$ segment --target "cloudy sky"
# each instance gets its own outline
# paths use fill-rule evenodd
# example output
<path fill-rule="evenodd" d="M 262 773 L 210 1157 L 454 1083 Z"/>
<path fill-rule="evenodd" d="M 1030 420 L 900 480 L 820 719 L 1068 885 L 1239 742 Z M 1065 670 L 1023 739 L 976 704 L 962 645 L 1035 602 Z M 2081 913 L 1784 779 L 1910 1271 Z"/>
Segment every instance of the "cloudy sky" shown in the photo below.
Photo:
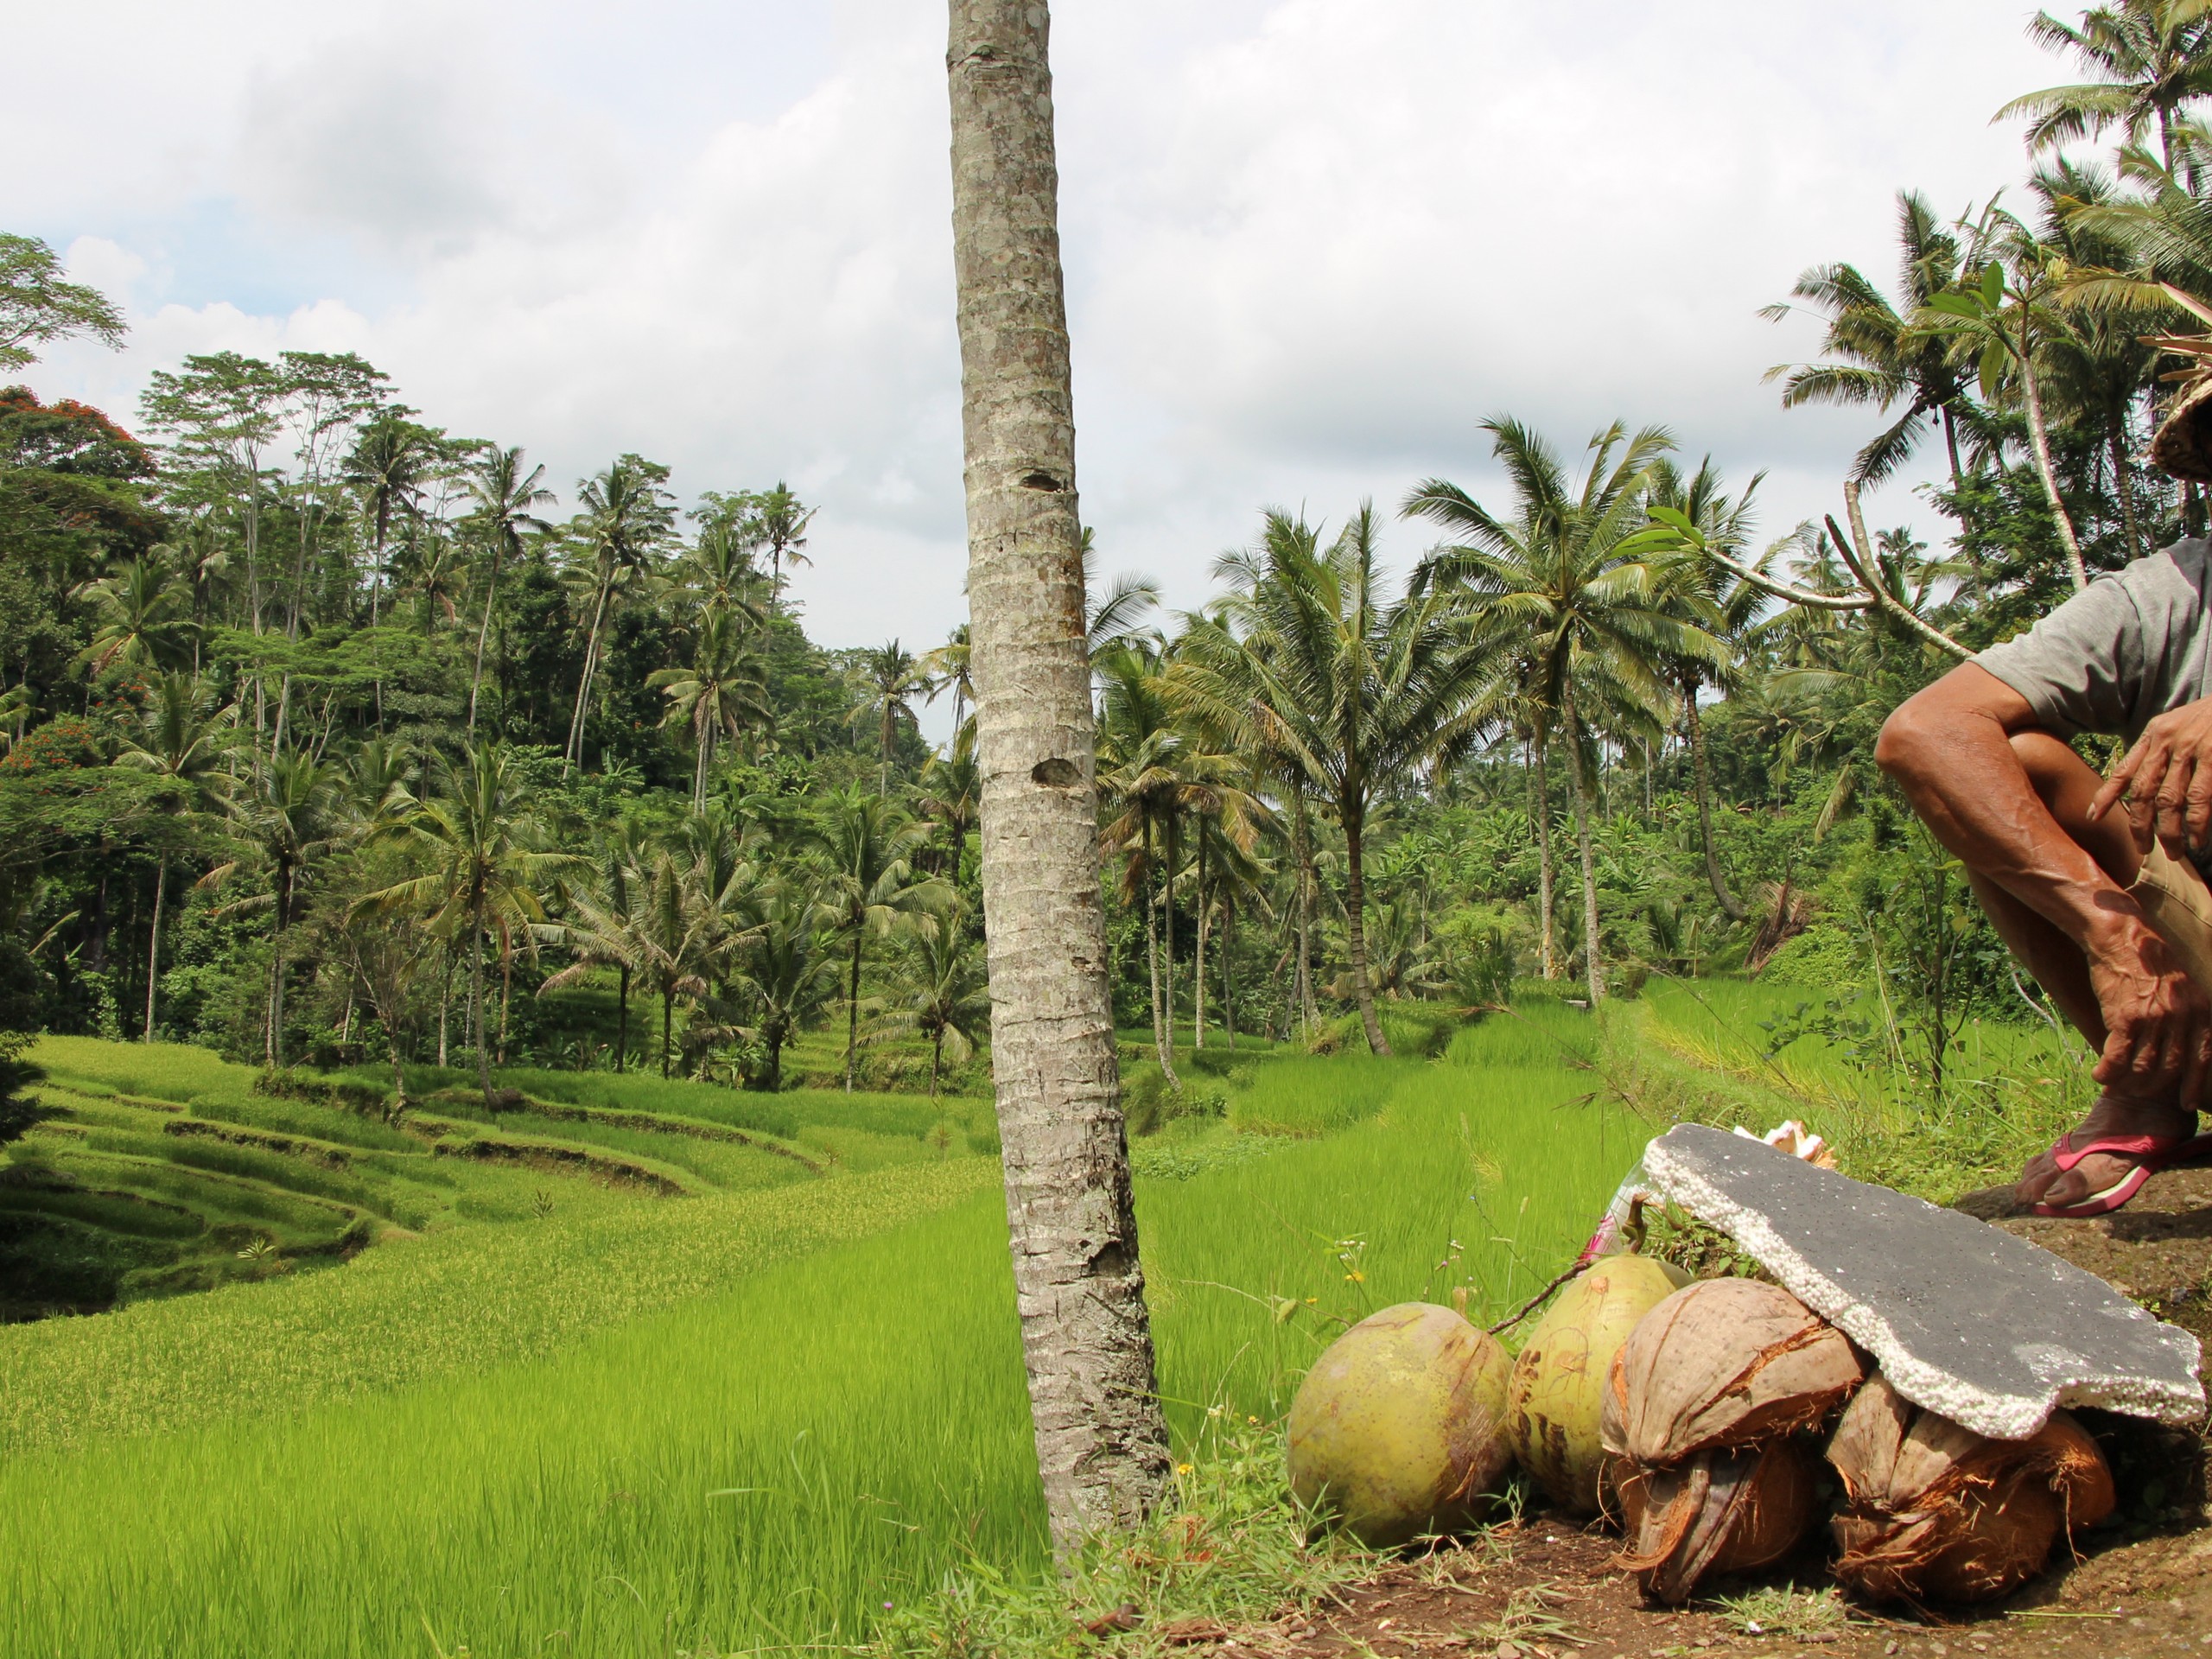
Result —
<path fill-rule="evenodd" d="M 1844 462 L 1872 429 L 1865 414 L 1781 411 L 1762 371 L 1813 348 L 1813 325 L 1757 318 L 1808 263 L 1844 257 L 1889 271 L 1893 192 L 1910 184 L 1959 212 L 2022 176 L 2018 136 L 1988 118 L 2011 95 L 2071 76 L 2026 42 L 2015 0 L 1700 0 L 1560 7 L 1475 0 L 1058 0 L 1053 40 L 1084 505 L 1109 569 L 1154 573 L 1179 604 L 1204 597 L 1206 566 L 1275 502 L 1334 521 L 1364 495 L 1389 506 L 1430 474 L 1495 493 L 1481 419 L 1511 411 L 1574 454 L 1605 423 L 1662 421 L 1740 480 L 1762 468 L 1768 531 L 1830 507 Z M 27 376 L 41 393 L 86 397 L 128 420 L 147 372 L 195 351 L 358 350 L 393 375 L 407 401 L 454 432 L 522 445 L 564 486 L 626 449 L 669 462 L 683 493 L 788 480 L 823 509 L 798 594 L 825 642 L 931 644 L 963 613 L 957 345 L 952 327 L 943 5 L 914 0 L 370 0 L 341 7 L 309 0 L 111 1 L 11 17 L 12 89 L 18 157 L 0 189 L 0 228 L 41 236 L 130 310 L 129 349 L 60 348 Z M 1906 487 L 1875 502 L 1877 522 L 1925 519 Z M 1389 546 L 1402 565 L 1427 538 L 1399 524 Z"/>

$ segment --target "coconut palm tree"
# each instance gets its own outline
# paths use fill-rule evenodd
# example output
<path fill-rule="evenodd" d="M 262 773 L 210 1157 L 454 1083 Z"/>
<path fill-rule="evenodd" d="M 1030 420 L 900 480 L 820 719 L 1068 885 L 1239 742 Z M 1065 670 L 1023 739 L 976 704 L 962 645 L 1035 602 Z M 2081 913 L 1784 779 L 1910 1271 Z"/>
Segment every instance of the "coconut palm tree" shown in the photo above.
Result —
<path fill-rule="evenodd" d="M 753 563 L 755 549 L 747 524 L 718 515 L 705 524 L 696 541 L 678 556 L 671 574 L 686 598 L 709 613 L 731 609 L 744 610 L 758 626 L 766 622 L 764 580 Z"/>
<path fill-rule="evenodd" d="M 1872 407 L 1885 414 L 1902 401 L 1903 414 L 1863 448 L 1853 462 L 1853 477 L 1875 484 L 1892 475 L 1910 456 L 1931 419 L 1942 428 L 1953 488 L 1962 482 L 1957 424 L 1969 408 L 1966 376 L 1942 344 L 1916 328 L 1914 320 L 1936 296 L 1950 290 L 1961 281 L 1964 256 L 1960 238 L 1923 196 L 1907 190 L 1897 197 L 1901 300 L 1894 302 L 1853 264 L 1838 263 L 1810 267 L 1801 275 L 1791 293 L 1826 317 L 1826 330 L 1820 349 L 1828 361 L 1775 366 L 1765 378 L 1783 379 L 1784 408 L 1815 403 Z M 1760 315 L 1778 321 L 1796 309 L 1786 302 L 1764 308 Z"/>
<path fill-rule="evenodd" d="M 588 860 L 541 847 L 527 779 L 513 753 L 501 743 L 478 743 L 458 761 L 442 764 L 438 789 L 378 837 L 411 854 L 428 866 L 423 874 L 364 896 L 357 907 L 390 916 L 416 916 L 448 944 L 464 940 L 469 956 L 471 1011 L 480 1084 L 487 1105 L 493 1097 L 490 1073 L 493 1045 L 484 1006 L 484 959 L 486 943 L 496 943 L 506 980 L 517 950 L 533 956 L 547 918 L 542 895 L 556 879 L 588 870 Z"/>
<path fill-rule="evenodd" d="M 805 506 L 784 481 L 779 479 L 772 489 L 754 496 L 748 525 L 759 545 L 766 549 L 771 561 L 770 604 L 779 605 L 786 566 L 812 563 L 801 550 L 807 543 L 806 531 L 817 509 Z"/>
<path fill-rule="evenodd" d="M 1740 562 L 1750 540 L 1752 502 L 1763 475 L 1756 475 L 1738 498 L 1725 493 L 1720 475 L 1708 456 L 1687 480 L 1663 458 L 1653 467 L 1650 501 L 1653 511 L 1677 513 L 1693 527 L 1703 545 Z M 1727 690 L 1739 680 L 1732 653 L 1717 663 L 1700 652 L 1666 660 L 1665 671 L 1681 692 L 1683 730 L 1690 743 L 1700 842 L 1708 883 L 1720 908 L 1730 920 L 1741 922 L 1748 912 L 1728 888 L 1719 865 L 1712 827 L 1710 764 L 1698 696 L 1708 683 Z M 1710 560 L 1691 568 L 1681 590 L 1688 600 L 1683 618 L 1695 627 L 1710 623 L 1715 638 L 1734 639 L 1752 625 L 1768 601 L 1758 587 Z M 1764 572 L 1775 554 L 1770 549 L 1752 568 Z"/>
<path fill-rule="evenodd" d="M 1098 866 L 1089 661 L 1071 624 L 1084 613 L 1070 361 L 1058 240 L 1046 5 L 1033 0 L 965 0 L 952 8 L 948 53 L 957 332 L 961 342 L 969 591 L 985 798 L 982 835 L 992 978 L 994 1065 L 1012 1243 L 1041 1488 L 1055 1548 L 1061 1553 L 1151 1510 L 1173 1468 L 1157 1385 L 1119 1093 Z"/>
<path fill-rule="evenodd" d="M 542 464 L 524 471 L 524 453 L 519 447 L 489 449 L 478 457 L 467 474 L 467 486 L 475 505 L 464 522 L 491 554 L 478 639 L 475 645 L 466 732 L 474 741 L 485 654 L 499 575 L 505 563 L 521 558 L 524 532 L 550 533 L 552 526 L 533 511 L 554 501 L 554 493 L 542 486 L 544 468 Z"/>
<path fill-rule="evenodd" d="M 944 644 L 925 654 L 920 661 L 920 670 L 929 677 L 931 687 L 927 698 L 932 704 L 938 696 L 949 690 L 953 698 L 953 726 L 956 736 L 965 722 L 965 709 L 974 702 L 974 687 L 970 673 L 969 624 L 963 623 L 953 627 Z"/>
<path fill-rule="evenodd" d="M 550 977 L 540 989 L 560 988 L 582 980 L 594 968 L 613 967 L 618 974 L 618 1027 L 613 1069 L 619 1074 L 626 1070 L 628 1050 L 628 1009 L 633 969 L 640 956 L 631 936 L 639 925 L 640 900 L 647 885 L 644 871 L 650 867 L 653 852 L 638 821 L 623 818 L 610 827 L 598 843 L 590 874 L 569 889 L 564 916 L 545 931 L 547 941 L 568 948 L 575 960 Z"/>
<path fill-rule="evenodd" d="M 265 1007 L 264 1060 L 272 1070 L 283 1065 L 284 950 L 302 883 L 310 865 L 332 845 L 341 825 L 340 781 L 335 766 L 302 751 L 282 747 L 269 755 L 223 797 L 231 833 L 241 845 L 238 855 L 210 870 L 199 885 L 218 889 L 242 869 L 257 868 L 265 874 L 269 891 L 226 904 L 215 912 L 219 917 L 268 912 L 271 917 L 271 965 Z"/>
<path fill-rule="evenodd" d="M 877 724 L 880 751 L 879 793 L 887 793 L 888 770 L 899 732 L 915 727 L 915 717 L 911 704 L 913 697 L 934 695 L 934 686 L 925 663 L 904 650 L 897 638 L 883 645 L 859 652 L 859 669 L 868 696 L 855 710 L 855 719 L 873 718 Z"/>
<path fill-rule="evenodd" d="M 1151 1017 L 1157 1058 L 1171 1087 L 1180 1087 L 1173 1057 L 1173 951 L 1172 909 L 1163 950 L 1160 909 L 1179 868 L 1179 830 L 1185 811 L 1198 804 L 1198 785 L 1188 765 L 1189 736 L 1172 702 L 1169 683 L 1156 657 L 1140 643 L 1123 643 L 1095 661 L 1095 671 L 1105 686 L 1097 743 L 1098 789 L 1106 817 L 1099 832 L 1102 849 L 1123 857 L 1122 891 L 1126 902 L 1144 897 Z"/>
<path fill-rule="evenodd" d="M 848 950 L 848 1035 L 843 1083 L 848 1093 L 855 1086 L 860 991 L 865 943 L 869 936 L 887 936 L 898 921 L 914 913 L 939 908 L 951 895 L 941 881 L 916 874 L 912 857 L 926 842 L 930 830 L 880 795 L 871 796 L 853 786 L 830 796 L 816 831 L 816 850 L 823 874 L 816 899 Z"/>
<path fill-rule="evenodd" d="M 379 620 L 381 594 L 385 574 L 385 554 L 393 517 L 418 511 L 422 492 L 440 457 L 438 435 L 394 412 L 385 412 L 361 427 L 344 467 L 344 480 L 356 491 L 370 532 L 372 563 L 372 626 Z"/>
<path fill-rule="evenodd" d="M 163 785 L 163 805 L 168 813 L 188 819 L 219 804 L 231 779 L 222 767 L 227 734 L 235 710 L 210 711 L 195 679 L 172 672 L 157 681 L 136 736 L 128 741 L 117 758 L 118 766 L 149 773 Z M 149 936 L 147 999 L 143 1041 L 152 1043 L 156 1026 L 159 960 L 170 849 L 165 841 L 157 854 L 157 878 Z"/>
<path fill-rule="evenodd" d="M 79 594 L 96 607 L 96 632 L 82 655 L 96 676 L 118 664 L 156 671 L 184 669 L 193 661 L 198 629 L 189 617 L 189 594 L 161 558 L 150 556 L 129 562 L 117 573 L 86 584 Z"/>
<path fill-rule="evenodd" d="M 2039 11 L 2027 28 L 2031 41 L 2069 55 L 2095 79 L 2089 81 L 2051 87 L 2016 98 L 1999 109 L 1993 120 L 2028 118 L 2027 139 L 2031 150 L 2047 150 L 2117 128 L 2133 143 L 2155 130 L 2163 164 L 2172 167 L 2176 122 L 2190 104 L 2212 95 L 2212 11 L 2200 0 L 2122 0 L 2119 4 L 2093 8 L 2075 25 Z M 2191 194 L 2201 194 L 2193 159 L 2187 167 Z"/>
<path fill-rule="evenodd" d="M 963 1065 L 988 1033 L 991 1001 L 981 943 L 972 935 L 964 910 L 956 906 L 940 915 L 918 914 L 906 928 L 907 945 L 884 1011 L 873 1024 L 871 1034 L 914 1033 L 929 1039 L 932 1048 L 930 1096 L 938 1097 L 944 1061 Z"/>
<path fill-rule="evenodd" d="M 949 753 L 931 756 L 920 779 L 924 796 L 918 804 L 921 816 L 942 826 L 948 845 L 950 881 L 957 889 L 963 874 L 967 839 L 977 824 L 982 783 L 975 751 L 975 728 L 972 720 L 957 725 Z"/>
<path fill-rule="evenodd" d="M 1403 510 L 1443 526 L 1455 541 L 1432 550 L 1417 575 L 1415 588 L 1449 598 L 1461 608 L 1478 652 L 1488 648 L 1499 661 L 1518 655 L 1534 668 L 1533 683 L 1516 694 L 1533 700 L 1567 742 L 1581 873 L 1585 957 L 1592 1001 L 1605 996 L 1591 816 L 1593 812 L 1587 747 L 1597 717 L 1656 716 L 1672 698 L 1663 669 L 1669 660 L 1696 656 L 1717 667 L 1726 661 L 1726 650 L 1707 627 L 1683 619 L 1696 604 L 1694 569 L 1686 559 L 1658 551 L 1645 531 L 1653 468 L 1672 446 L 1665 429 L 1649 426 L 1630 436 L 1618 423 L 1592 437 L 1587 471 L 1579 487 L 1571 485 L 1555 454 L 1535 432 L 1508 417 L 1484 423 L 1516 497 L 1510 518 L 1495 516 L 1458 486 L 1435 478 L 1410 492 Z"/>
<path fill-rule="evenodd" d="M 1386 590 L 1377 549 L 1378 522 L 1371 504 L 1363 504 L 1325 553 L 1288 524 L 1262 541 L 1264 573 L 1237 613 L 1246 631 L 1241 638 L 1222 621 L 1195 618 L 1179 648 L 1192 671 L 1178 680 L 1178 700 L 1216 729 L 1250 731 L 1254 747 L 1291 754 L 1308 785 L 1329 803 L 1345 839 L 1344 901 L 1353 991 L 1371 1052 L 1390 1053 L 1376 1012 L 1365 937 L 1365 827 L 1376 798 L 1433 764 L 1449 762 L 1471 751 L 1484 729 L 1477 705 L 1498 652 L 1493 640 L 1476 641 L 1452 606 L 1433 593 L 1412 589 L 1393 599 Z"/>
<path fill-rule="evenodd" d="M 660 670 L 648 677 L 647 686 L 660 690 L 669 701 L 664 725 L 689 724 L 694 730 L 696 755 L 693 802 L 695 812 L 706 810 L 706 779 L 719 736 L 735 737 L 746 730 L 766 731 L 772 728 L 775 713 L 760 657 L 753 645 L 760 613 L 747 608 L 709 607 L 696 627 L 693 660 L 690 665 Z"/>
<path fill-rule="evenodd" d="M 580 483 L 578 492 L 582 508 L 576 524 L 591 579 L 585 654 L 563 761 L 564 772 L 582 765 L 584 716 L 599 662 L 599 652 L 612 595 L 632 577 L 649 569 L 673 529 L 675 508 L 663 486 L 669 469 L 626 453 L 603 472 Z"/>
<path fill-rule="evenodd" d="M 734 964 L 734 982 L 744 1004 L 750 1033 L 766 1049 L 766 1065 L 755 1085 L 772 1093 L 780 1088 L 783 1051 L 806 1025 L 838 998 L 842 968 L 833 934 L 814 899 L 791 881 L 774 881 L 762 888 Z"/>
<path fill-rule="evenodd" d="M 1992 204 L 1975 227 L 1975 251 L 1987 257 L 1973 280 L 1957 291 L 1934 295 L 1914 321 L 1914 334 L 1943 342 L 1960 365 L 1974 364 L 1985 403 L 1994 403 L 2003 392 L 2017 390 L 2025 414 L 2034 463 L 2065 553 L 2076 592 L 2088 587 L 2086 562 L 2052 464 L 2049 428 L 2043 395 L 2043 365 L 2052 340 L 2070 334 L 2073 324 L 2057 306 L 2056 270 L 2063 256 L 2040 241 L 2023 221 Z"/>

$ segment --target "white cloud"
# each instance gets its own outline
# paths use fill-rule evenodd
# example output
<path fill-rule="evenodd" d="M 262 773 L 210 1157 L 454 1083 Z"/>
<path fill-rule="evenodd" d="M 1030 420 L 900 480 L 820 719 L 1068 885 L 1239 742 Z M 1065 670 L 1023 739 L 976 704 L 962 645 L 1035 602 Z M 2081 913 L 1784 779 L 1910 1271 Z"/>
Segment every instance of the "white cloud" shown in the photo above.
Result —
<path fill-rule="evenodd" d="M 1783 416 L 1759 374 L 1815 337 L 1755 318 L 1808 263 L 1840 256 L 1887 270 L 1892 192 L 1918 183 L 1950 211 L 2020 175 L 2017 137 L 1986 123 L 2002 99 L 2061 73 L 2025 43 L 2010 0 L 1796 9 L 1743 1 L 1548 10 L 1482 0 L 1061 1 L 1054 36 L 1083 492 L 1109 565 L 1150 569 L 1193 603 L 1210 559 L 1277 500 L 1337 519 L 1364 493 L 1389 506 L 1424 473 L 1489 481 L 1480 418 L 1511 409 L 1573 451 L 1604 422 L 1662 420 L 1741 479 L 1766 466 L 1772 530 L 1822 505 L 1868 421 L 1818 410 Z M 143 374 L 189 350 L 358 349 L 394 373 L 408 399 L 453 429 L 525 445 L 563 484 L 627 448 L 671 462 L 686 491 L 788 479 L 823 506 L 798 590 L 820 634 L 838 643 L 936 638 L 960 613 L 961 510 L 941 10 L 876 0 L 815 8 L 652 0 L 622 13 L 471 0 L 432 9 L 405 0 L 342 14 L 231 0 L 180 28 L 173 8 L 40 24 L 43 61 L 122 41 L 96 133 L 50 158 L 20 209 L 70 247 L 73 268 L 130 299 L 137 330 L 124 358 L 68 347 L 38 371 L 39 385 L 129 410 Z M 1892 520 L 1913 506 L 1896 488 L 1877 512 Z"/>

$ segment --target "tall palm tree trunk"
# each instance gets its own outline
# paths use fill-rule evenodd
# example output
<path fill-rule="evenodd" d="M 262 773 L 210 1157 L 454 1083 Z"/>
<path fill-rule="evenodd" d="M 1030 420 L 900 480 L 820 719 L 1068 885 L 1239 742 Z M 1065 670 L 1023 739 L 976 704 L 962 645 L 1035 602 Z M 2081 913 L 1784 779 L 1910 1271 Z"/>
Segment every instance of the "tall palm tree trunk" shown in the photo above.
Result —
<path fill-rule="evenodd" d="M 2131 560 L 2143 557 L 2145 553 L 2134 499 L 2134 490 L 2127 462 L 2125 435 L 2120 418 L 2116 415 L 2108 421 L 2107 446 L 2113 469 L 2113 486 L 2120 505 L 2124 532 Z"/>
<path fill-rule="evenodd" d="M 280 866 L 276 880 L 275 926 L 272 936 L 272 959 L 268 1007 L 268 1021 L 265 1037 L 265 1063 L 270 1070 L 281 1069 L 283 1064 L 283 943 L 289 919 L 290 880 L 289 868 Z"/>
<path fill-rule="evenodd" d="M 1224 911 L 1224 930 L 1220 951 L 1223 978 L 1223 1018 L 1227 1045 L 1233 1052 L 1236 1040 L 1235 1017 L 1234 977 L 1233 969 L 1236 933 L 1234 907 Z"/>
<path fill-rule="evenodd" d="M 149 1044 L 153 1041 L 156 1027 L 159 954 L 166 886 L 167 858 L 165 854 L 157 861 L 157 880 L 149 934 L 146 1011 L 143 1041 Z"/>
<path fill-rule="evenodd" d="M 1694 778 L 1704 861 L 1709 884 L 1721 909 L 1732 921 L 1745 920 L 1746 910 L 1729 892 L 1719 864 L 1712 826 L 1709 764 L 1697 698 L 1698 683 L 1694 676 L 1684 676 L 1685 721 L 1692 749 Z"/>
<path fill-rule="evenodd" d="M 1357 805 L 1347 800 L 1340 804 L 1340 817 L 1346 836 L 1346 899 L 1348 941 L 1355 995 L 1364 1033 L 1373 1055 L 1387 1057 L 1393 1053 L 1377 1018 L 1369 968 L 1367 944 L 1363 918 L 1363 856 L 1362 814 Z"/>
<path fill-rule="evenodd" d="M 2088 578 L 2083 556 L 2070 518 L 2058 488 L 2051 460 L 2038 377 L 2032 360 L 2032 346 L 2028 333 L 2029 309 L 2023 304 L 2020 354 L 2023 387 L 2036 466 L 2064 548 L 2075 588 L 2078 592 L 2087 588 Z"/>
<path fill-rule="evenodd" d="M 1205 1047 L 1205 959 L 1209 911 L 1202 886 L 1199 890 L 1192 976 L 1194 1051 Z M 1204 860 L 1204 845 L 1201 842 L 1198 858 L 1202 866 Z"/>
<path fill-rule="evenodd" d="M 1541 726 L 1532 736 L 1527 769 L 1531 785 L 1539 858 L 1539 888 L 1541 971 L 1547 982 L 1557 978 L 1554 863 L 1553 855 L 1548 779 L 1548 741 Z"/>
<path fill-rule="evenodd" d="M 861 933 L 856 928 L 852 945 L 848 991 L 848 1042 L 845 1053 L 843 1085 L 845 1092 L 854 1092 L 857 1044 L 857 1005 L 860 985 L 863 944 Z"/>
<path fill-rule="evenodd" d="M 992 998 L 992 1054 L 1015 1281 L 1041 1484 L 1055 1548 L 1064 1558 L 1087 1537 L 1142 1515 L 1158 1501 L 1173 1468 L 1156 1378 L 1120 1101 L 1096 845 L 1097 805 L 1067 335 L 1059 258 L 1046 5 L 1039 0 L 951 0 L 949 48 L 957 292 L 962 355 L 973 663 L 983 788 L 982 854 Z"/>
<path fill-rule="evenodd" d="M 1311 942 L 1313 874 L 1310 823 L 1302 779 L 1294 777 L 1290 785 L 1294 810 L 1294 849 L 1297 888 L 1295 906 L 1297 944 L 1296 989 L 1301 1022 L 1309 1032 L 1319 1023 L 1313 982 Z"/>
<path fill-rule="evenodd" d="M 1581 733 L 1570 688 L 1563 700 L 1565 734 L 1570 747 L 1570 771 L 1574 787 L 1575 823 L 1581 871 L 1585 956 L 1590 999 L 1593 1006 L 1605 999 L 1602 972 L 1592 843 L 1589 826 L 1592 807 L 1589 780 L 1584 761 Z"/>
<path fill-rule="evenodd" d="M 490 1048 L 486 1039 L 483 988 L 483 921 L 480 912 L 472 915 L 471 1008 L 480 1085 L 486 1110 L 492 1109 L 493 1094 L 490 1071 Z"/>
<path fill-rule="evenodd" d="M 496 588 L 500 571 L 503 538 L 495 537 L 493 556 L 475 649 L 467 724 L 467 736 L 473 741 L 477 722 L 479 697 Z"/>
<path fill-rule="evenodd" d="M 663 1022 L 660 1066 L 661 1075 L 665 1081 L 671 1076 L 671 1046 L 673 987 L 664 982 L 660 993 L 663 1007 Z"/>
<path fill-rule="evenodd" d="M 1149 976 L 1150 1010 L 1156 1057 L 1170 1087 L 1179 1090 L 1179 1079 L 1173 1065 L 1172 1032 L 1172 1021 L 1166 1018 L 1160 960 L 1160 931 L 1158 885 L 1151 859 L 1147 855 L 1146 876 L 1147 964 Z M 1153 831 L 1147 823 L 1145 832 L 1148 843 Z"/>
<path fill-rule="evenodd" d="M 631 986 L 631 971 L 626 963 L 619 965 L 618 1035 L 613 1068 L 618 1075 L 624 1071 L 626 1060 L 628 1013 L 628 1001 Z"/>
<path fill-rule="evenodd" d="M 580 682 L 564 755 L 564 777 L 571 766 L 581 771 L 582 722 L 597 660 L 600 637 L 612 579 L 601 579 L 595 599 L 592 621 L 588 633 L 587 653 L 580 674 Z"/>
<path fill-rule="evenodd" d="M 1165 865 L 1161 880 L 1162 896 L 1161 951 L 1163 989 L 1161 1006 L 1167 1058 L 1171 1065 L 1175 1048 L 1174 1011 L 1175 991 L 1174 956 L 1175 912 L 1173 890 L 1178 854 L 1177 811 L 1171 803 L 1165 838 Z"/>

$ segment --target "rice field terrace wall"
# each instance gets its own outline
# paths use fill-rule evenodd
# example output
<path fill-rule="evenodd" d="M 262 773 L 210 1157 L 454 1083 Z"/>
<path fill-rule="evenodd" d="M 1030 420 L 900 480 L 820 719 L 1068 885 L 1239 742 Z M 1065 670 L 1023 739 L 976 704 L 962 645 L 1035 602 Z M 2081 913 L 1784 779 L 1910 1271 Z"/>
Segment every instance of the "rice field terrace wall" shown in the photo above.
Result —
<path fill-rule="evenodd" d="M 388 1076 L 371 1071 L 264 1076 L 191 1047 L 50 1037 L 35 1052 L 50 1075 L 38 1092 L 48 1118 L 0 1164 L 0 1319 L 91 1312 L 151 1297 L 307 1271 L 382 1243 L 456 1225 L 535 1220 L 555 1210 L 589 1212 L 640 1201 L 757 1189 L 995 1149 L 988 1101 L 798 1090 L 767 1096 L 655 1077 L 517 1070 L 499 1073 L 502 1110 L 486 1110 L 473 1074 L 422 1067 L 410 1075 L 410 1110 L 395 1116 Z"/>

